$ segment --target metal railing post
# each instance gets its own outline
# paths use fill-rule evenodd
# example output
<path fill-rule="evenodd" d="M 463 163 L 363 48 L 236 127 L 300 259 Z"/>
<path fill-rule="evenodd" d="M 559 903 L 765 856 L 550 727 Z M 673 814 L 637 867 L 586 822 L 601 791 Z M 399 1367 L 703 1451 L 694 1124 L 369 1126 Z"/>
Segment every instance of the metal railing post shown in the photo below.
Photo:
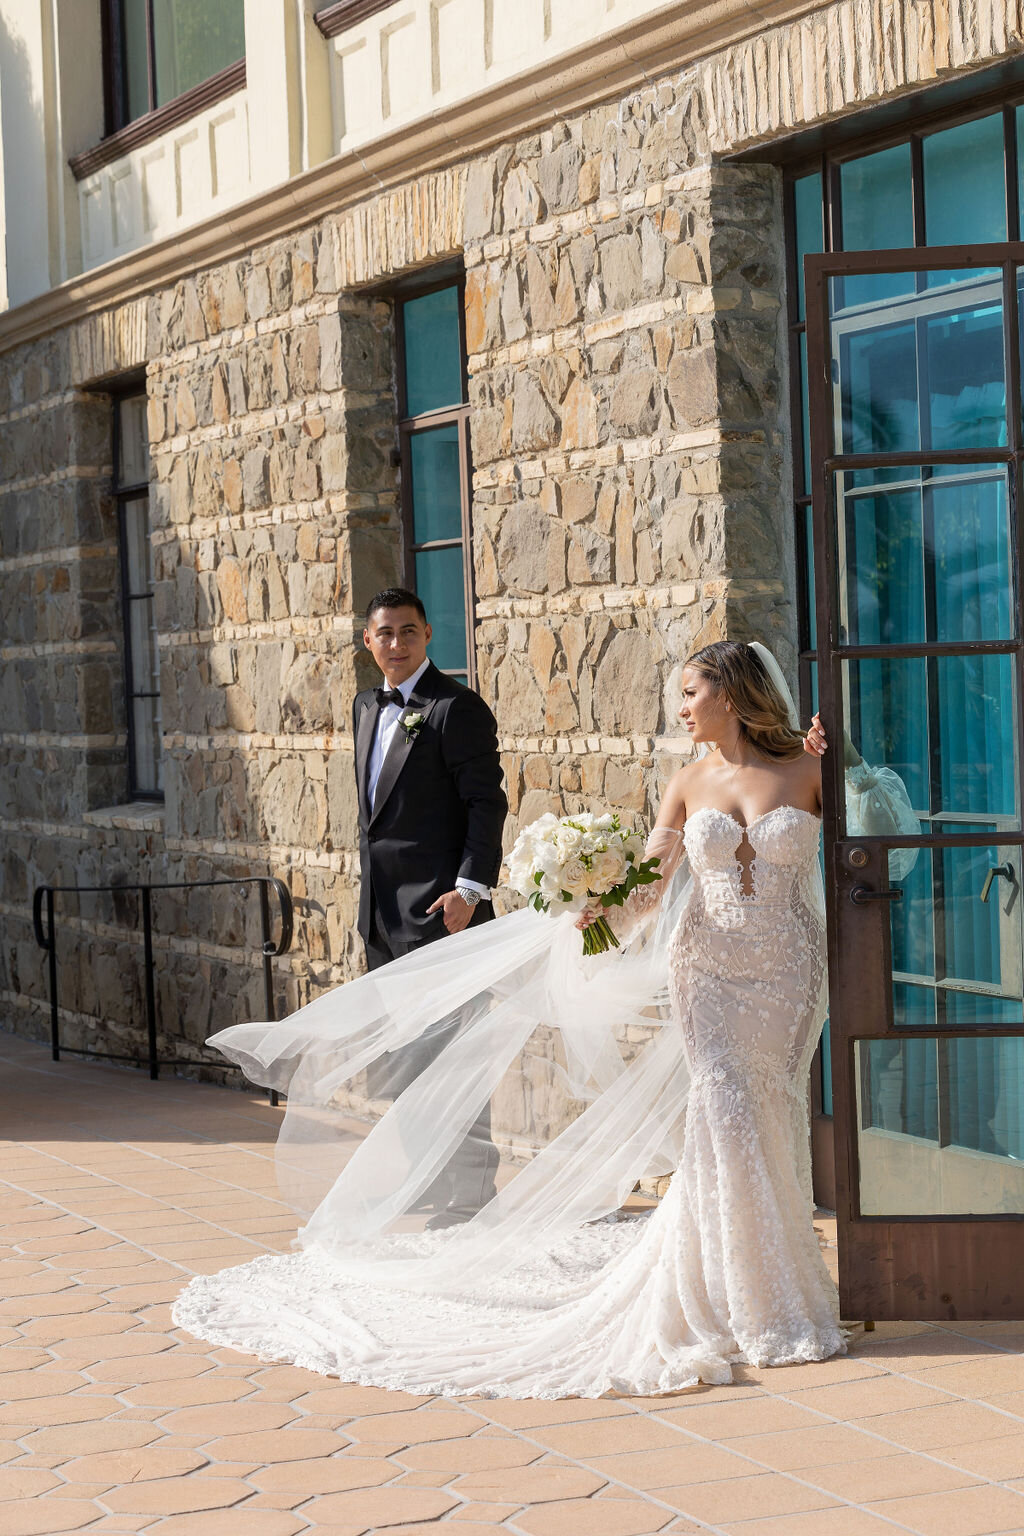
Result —
<path fill-rule="evenodd" d="M 157 1080 L 159 1073 L 159 1064 L 157 1050 L 156 1006 L 153 961 L 151 891 L 149 885 L 143 885 L 141 889 L 143 926 L 145 991 L 148 1045 L 149 1074 L 151 1080 Z"/>
<path fill-rule="evenodd" d="M 271 940 L 270 931 L 270 916 L 268 882 L 262 878 L 259 882 L 264 991 L 264 1004 L 265 1018 L 267 1022 L 275 1022 L 275 1006 L 274 1002 L 272 960 L 276 947 Z M 269 1089 L 269 1100 L 272 1107 L 279 1103 L 279 1096 L 277 1090 Z"/>
<path fill-rule="evenodd" d="M 141 898 L 142 933 L 144 950 L 144 987 L 147 1033 L 147 1061 L 151 1079 L 158 1079 L 160 1066 L 195 1066 L 194 1058 L 166 1058 L 162 1064 L 158 1053 L 152 903 L 152 890 L 175 890 L 257 884 L 260 892 L 261 942 L 266 1021 L 275 1022 L 272 958 L 289 950 L 294 932 L 294 908 L 289 888 L 275 876 L 247 876 L 199 881 L 84 886 L 36 887 L 33 896 L 33 927 L 37 945 L 48 952 L 52 1056 L 55 1061 L 60 1060 L 59 1011 L 55 937 L 55 895 L 139 891 Z M 68 1047 L 72 1054 L 141 1065 L 141 1056 Z M 281 932 L 276 944 L 272 938 L 268 887 L 273 887 L 280 906 Z M 278 1091 L 269 1089 L 271 1105 L 279 1103 Z"/>
<path fill-rule="evenodd" d="M 60 1060 L 59 1010 L 58 995 L 58 978 L 55 939 L 55 914 L 54 893 L 52 888 L 47 888 L 46 895 L 48 946 L 48 963 L 50 990 L 51 1018 L 51 1054 L 54 1061 Z"/>

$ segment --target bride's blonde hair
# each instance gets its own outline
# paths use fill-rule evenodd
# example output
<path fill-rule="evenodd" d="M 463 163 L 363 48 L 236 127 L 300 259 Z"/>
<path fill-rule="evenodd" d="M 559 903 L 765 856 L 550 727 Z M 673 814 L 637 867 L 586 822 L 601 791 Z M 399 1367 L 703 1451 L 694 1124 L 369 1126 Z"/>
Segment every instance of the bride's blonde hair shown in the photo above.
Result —
<path fill-rule="evenodd" d="M 707 646 L 693 654 L 684 665 L 710 680 L 715 693 L 724 695 L 737 719 L 742 733 L 758 751 L 770 759 L 786 760 L 798 757 L 803 752 L 803 735 L 790 723 L 788 706 L 768 674 L 757 652 L 747 643 L 721 640 Z"/>

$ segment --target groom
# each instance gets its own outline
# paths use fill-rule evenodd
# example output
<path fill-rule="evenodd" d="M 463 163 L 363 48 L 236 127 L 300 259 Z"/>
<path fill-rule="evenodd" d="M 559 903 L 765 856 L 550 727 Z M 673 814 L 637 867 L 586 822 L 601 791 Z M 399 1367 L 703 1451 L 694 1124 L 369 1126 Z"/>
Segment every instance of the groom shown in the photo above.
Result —
<path fill-rule="evenodd" d="M 363 640 L 384 676 L 385 686 L 361 691 L 354 701 L 353 726 L 358 794 L 361 886 L 357 927 L 365 946 L 368 969 L 374 970 L 420 946 L 494 917 L 489 894 L 500 868 L 502 828 L 507 811 L 494 716 L 479 695 L 438 670 L 426 655 L 432 632 L 421 599 L 407 590 L 392 587 L 376 594 L 367 608 Z M 437 1210 L 428 1225 L 441 1226 L 467 1220 L 493 1195 L 498 1154 L 490 1138 L 489 1110 L 484 1111 L 455 1160 L 427 1192 Z M 397 1096 L 432 1060 L 457 1031 L 458 1022 L 445 1021 L 389 1059 L 387 1096 Z"/>

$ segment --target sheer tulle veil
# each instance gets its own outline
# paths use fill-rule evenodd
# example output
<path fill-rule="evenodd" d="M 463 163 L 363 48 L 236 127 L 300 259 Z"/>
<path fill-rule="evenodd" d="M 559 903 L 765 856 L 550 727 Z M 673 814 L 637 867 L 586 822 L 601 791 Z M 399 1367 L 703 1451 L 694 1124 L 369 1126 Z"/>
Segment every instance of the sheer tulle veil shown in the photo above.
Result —
<path fill-rule="evenodd" d="M 525 1252 L 554 1247 L 583 1225 L 617 1211 L 640 1177 L 671 1171 L 679 1163 L 688 1081 L 680 1027 L 669 1006 L 668 943 L 691 894 L 685 859 L 665 860 L 666 880 L 655 916 L 619 952 L 584 958 L 573 915 L 548 917 L 525 908 L 440 941 L 323 995 L 282 1022 L 234 1026 L 212 1037 L 212 1043 L 253 1081 L 285 1092 L 288 1101 L 276 1155 L 282 1192 L 307 1218 L 296 1244 L 325 1251 L 357 1279 L 452 1295 L 521 1264 Z M 505 1153 L 498 1193 L 468 1223 L 440 1232 L 424 1232 L 424 1210 L 433 1180 L 472 1153 L 472 1130 L 489 1102 L 495 1104 L 495 1134 Z M 442 1029 L 446 1043 L 413 1081 L 403 1086 L 405 1052 Z M 796 720 L 794 704 L 774 656 L 760 645 L 756 650 Z M 553 1140 L 544 1141 L 551 1120 L 566 1126 Z"/>

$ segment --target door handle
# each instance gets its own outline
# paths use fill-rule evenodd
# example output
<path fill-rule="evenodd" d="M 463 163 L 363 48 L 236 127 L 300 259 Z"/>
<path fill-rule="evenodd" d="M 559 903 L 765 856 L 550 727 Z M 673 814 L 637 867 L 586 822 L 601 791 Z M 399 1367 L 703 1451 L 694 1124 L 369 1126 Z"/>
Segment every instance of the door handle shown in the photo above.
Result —
<path fill-rule="evenodd" d="M 1015 873 L 1012 865 L 1008 862 L 1001 865 L 989 867 L 980 895 L 980 900 L 984 903 L 988 903 L 993 882 L 998 877 L 1006 878 L 1012 885 L 1016 883 Z"/>
<path fill-rule="evenodd" d="M 903 899 L 903 888 L 895 888 L 875 891 L 864 885 L 856 885 L 850 892 L 850 900 L 855 904 L 861 905 L 874 901 L 887 901 L 898 902 Z"/>

